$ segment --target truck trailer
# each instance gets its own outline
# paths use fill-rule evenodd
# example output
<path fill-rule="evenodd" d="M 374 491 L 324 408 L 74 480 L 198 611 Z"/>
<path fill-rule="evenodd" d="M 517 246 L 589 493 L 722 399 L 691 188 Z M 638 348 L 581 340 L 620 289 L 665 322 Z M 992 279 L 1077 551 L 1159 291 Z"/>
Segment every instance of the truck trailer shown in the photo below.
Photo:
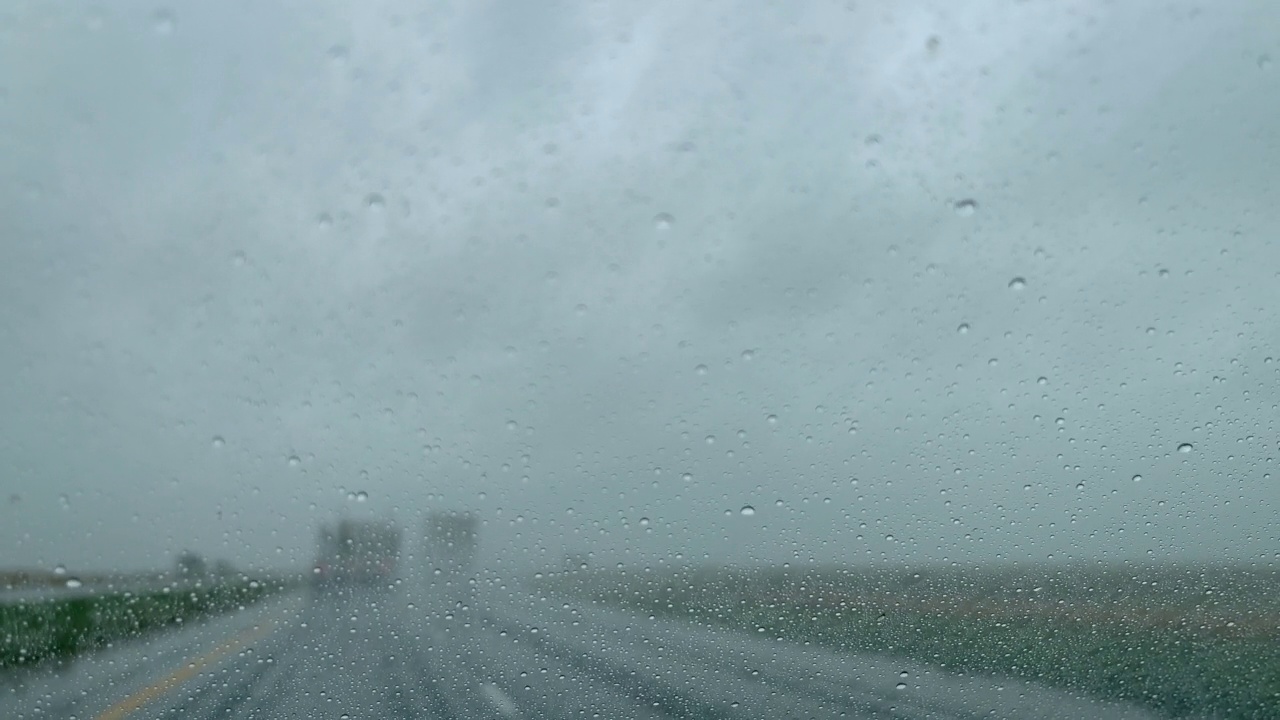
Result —
<path fill-rule="evenodd" d="M 322 526 L 319 535 L 319 551 L 314 573 L 317 584 L 323 586 L 351 584 L 388 586 L 394 579 L 399 559 L 401 536 L 400 529 L 388 521 L 343 519 L 331 525 Z"/>

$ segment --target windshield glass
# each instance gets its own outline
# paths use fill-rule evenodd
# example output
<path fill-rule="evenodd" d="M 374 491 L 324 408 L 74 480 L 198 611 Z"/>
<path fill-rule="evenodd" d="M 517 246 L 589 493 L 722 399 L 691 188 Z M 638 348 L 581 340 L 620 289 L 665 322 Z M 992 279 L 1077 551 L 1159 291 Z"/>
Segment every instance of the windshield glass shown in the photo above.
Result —
<path fill-rule="evenodd" d="M 1280 717 L 1280 491 L 1275 480 L 1280 250 L 1274 241 L 1280 108 L 1280 5 L 1270 2 L 945 1 L 663 2 L 55 2 L 20 0 L 0 11 L 0 466 L 0 717 L 567 717 L 1250 718 Z"/>

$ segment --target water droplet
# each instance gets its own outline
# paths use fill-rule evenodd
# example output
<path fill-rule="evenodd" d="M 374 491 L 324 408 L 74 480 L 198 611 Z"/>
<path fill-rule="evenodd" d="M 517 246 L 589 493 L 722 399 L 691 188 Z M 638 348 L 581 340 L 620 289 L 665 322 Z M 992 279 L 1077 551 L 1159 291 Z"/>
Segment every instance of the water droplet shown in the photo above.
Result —
<path fill-rule="evenodd" d="M 299 466 L 301 461 L 299 457 L 295 455 L 290 455 L 287 460 L 289 467 L 295 467 Z"/>
<path fill-rule="evenodd" d="M 159 34 L 164 35 L 172 34 L 175 24 L 175 19 L 172 11 L 167 9 L 158 9 L 153 13 L 151 18 L 154 31 Z"/>
<path fill-rule="evenodd" d="M 518 426 L 515 420 L 508 420 L 506 424 L 507 429 L 512 431 L 516 430 Z"/>
<path fill-rule="evenodd" d="M 213 448 L 217 449 L 222 448 L 225 444 L 225 439 L 221 436 L 214 436 L 212 439 L 212 444 Z"/>
<path fill-rule="evenodd" d="M 715 443 L 716 439 L 714 435 L 709 435 L 705 437 L 705 442 L 707 445 L 711 445 Z"/>
<path fill-rule="evenodd" d="M 1189 453 L 1193 448 L 1192 444 L 1188 443 L 1180 443 L 1177 448 L 1178 452 L 1183 453 Z"/>
<path fill-rule="evenodd" d="M 317 216 L 316 222 L 321 230 L 326 231 L 332 227 L 333 223 L 333 219 L 331 215 L 327 213 L 322 213 Z"/>
<path fill-rule="evenodd" d="M 674 223 L 674 217 L 669 213 L 663 212 L 656 215 L 653 220 L 656 229 L 664 231 L 670 229 Z"/>
<path fill-rule="evenodd" d="M 1132 478 L 1133 483 L 1134 482 L 1141 482 L 1143 477 L 1139 474 L 1135 474 Z"/>
<path fill-rule="evenodd" d="M 355 494 L 355 498 L 356 502 L 366 502 L 368 499 L 368 493 L 364 491 L 360 491 Z"/>
<path fill-rule="evenodd" d="M 701 375 L 706 375 L 708 372 L 708 367 L 704 364 L 700 364 L 695 367 L 696 374 Z"/>
<path fill-rule="evenodd" d="M 1026 286 L 1026 282 L 1025 278 L 1018 276 L 1020 277 L 1015 277 L 1009 282 L 1008 287 L 1013 290 L 1018 291 L 1024 290 Z"/>
<path fill-rule="evenodd" d="M 776 415 L 771 414 L 766 417 L 766 422 L 771 425 L 777 425 L 778 419 Z"/>
<path fill-rule="evenodd" d="M 1042 385 L 1047 385 L 1047 378 L 1043 376 L 1041 376 L 1037 378 L 1037 384 Z"/>
<path fill-rule="evenodd" d="M 753 516 L 756 512 L 753 506 L 748 505 L 744 505 L 740 510 L 740 514 L 744 516 Z"/>
<path fill-rule="evenodd" d="M 750 349 L 742 350 L 741 357 L 744 361 L 751 361 L 754 357 L 754 351 Z"/>
<path fill-rule="evenodd" d="M 978 205 L 976 201 L 972 199 L 964 199 L 954 203 L 954 210 L 956 214 L 962 217 L 969 217 L 975 214 Z"/>
<path fill-rule="evenodd" d="M 579 303 L 575 307 L 575 314 L 580 317 L 585 316 L 588 310 L 587 305 Z"/>
<path fill-rule="evenodd" d="M 898 682 L 895 687 L 899 690 L 903 690 L 908 686 L 904 683 Z"/>
<path fill-rule="evenodd" d="M 651 523 L 650 522 L 649 518 L 645 517 L 641 517 L 639 521 L 639 525 L 643 526 L 647 526 Z"/>
<path fill-rule="evenodd" d="M 960 334 L 967 334 L 970 330 L 970 325 L 967 323 L 961 323 L 957 328 L 957 332 Z"/>
<path fill-rule="evenodd" d="M 61 576 L 66 575 L 67 571 L 66 567 L 60 564 L 54 567 L 53 572 L 56 575 Z"/>
<path fill-rule="evenodd" d="M 74 589 L 82 587 L 84 585 L 80 579 L 74 577 L 70 577 L 65 582 L 65 586 L 68 588 Z"/>
<path fill-rule="evenodd" d="M 886 540 L 892 542 L 895 540 L 895 536 L 891 534 L 887 534 L 885 537 Z"/>
<path fill-rule="evenodd" d="M 693 477 L 691 473 L 686 472 L 681 475 L 682 481 L 687 483 L 692 481 Z"/>
<path fill-rule="evenodd" d="M 1086 487 L 1085 486 L 1083 482 L 1081 482 L 1076 485 L 1076 489 L 1078 490 L 1082 490 Z"/>
<path fill-rule="evenodd" d="M 369 210 L 380 211 L 385 208 L 385 199 L 380 193 L 370 193 L 365 198 L 365 203 Z"/>

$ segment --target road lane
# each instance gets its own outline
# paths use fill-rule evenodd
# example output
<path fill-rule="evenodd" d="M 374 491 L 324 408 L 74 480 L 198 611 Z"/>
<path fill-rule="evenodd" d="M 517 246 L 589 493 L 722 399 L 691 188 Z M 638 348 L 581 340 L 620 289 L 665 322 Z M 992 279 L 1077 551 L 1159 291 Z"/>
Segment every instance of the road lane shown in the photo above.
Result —
<path fill-rule="evenodd" d="M 303 596 L 291 595 L 270 600 L 236 613 L 212 617 L 189 625 L 150 635 L 139 641 L 116 644 L 62 667 L 48 667 L 33 671 L 16 671 L 0 676 L 0 718 L 96 718 L 137 693 L 143 692 L 202 658 L 206 658 L 206 665 L 214 661 L 209 656 L 227 643 L 264 624 L 276 629 L 287 627 L 305 603 Z"/>
<path fill-rule="evenodd" d="M 677 621 L 647 618 L 523 594 L 484 595 L 472 610 L 458 610 L 404 587 L 394 590 L 348 588 L 326 593 L 302 593 L 195 627 L 85 659 L 64 672 L 35 674 L 21 688 L 5 687 L 0 698 L 0 718 L 281 718 L 290 717 L 373 718 L 768 718 L 807 717 L 964 719 L 971 718 L 1147 718 L 1132 708 L 1101 704 L 1023 683 L 982 678 L 959 678 L 916 664 L 887 658 L 855 656 Z"/>

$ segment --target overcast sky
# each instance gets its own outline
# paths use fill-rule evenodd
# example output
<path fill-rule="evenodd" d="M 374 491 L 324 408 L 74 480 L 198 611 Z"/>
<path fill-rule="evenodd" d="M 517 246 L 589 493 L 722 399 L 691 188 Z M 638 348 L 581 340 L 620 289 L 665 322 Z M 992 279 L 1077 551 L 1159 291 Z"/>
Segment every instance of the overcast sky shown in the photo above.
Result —
<path fill-rule="evenodd" d="M 51 3 L 33 0 L 11 6 L 0 28 L 0 463 L 2 564 L 104 568 L 165 565 L 183 547 L 246 565 L 309 563 L 317 525 L 340 514 L 391 515 L 410 525 L 435 508 L 478 511 L 491 567 L 559 566 L 565 552 L 594 552 L 598 561 L 863 562 L 1215 558 L 1274 561 L 1277 556 L 1280 248 L 1274 241 L 1280 159 L 1280 10 L 1274 3 L 966 2 L 406 2 Z"/>

